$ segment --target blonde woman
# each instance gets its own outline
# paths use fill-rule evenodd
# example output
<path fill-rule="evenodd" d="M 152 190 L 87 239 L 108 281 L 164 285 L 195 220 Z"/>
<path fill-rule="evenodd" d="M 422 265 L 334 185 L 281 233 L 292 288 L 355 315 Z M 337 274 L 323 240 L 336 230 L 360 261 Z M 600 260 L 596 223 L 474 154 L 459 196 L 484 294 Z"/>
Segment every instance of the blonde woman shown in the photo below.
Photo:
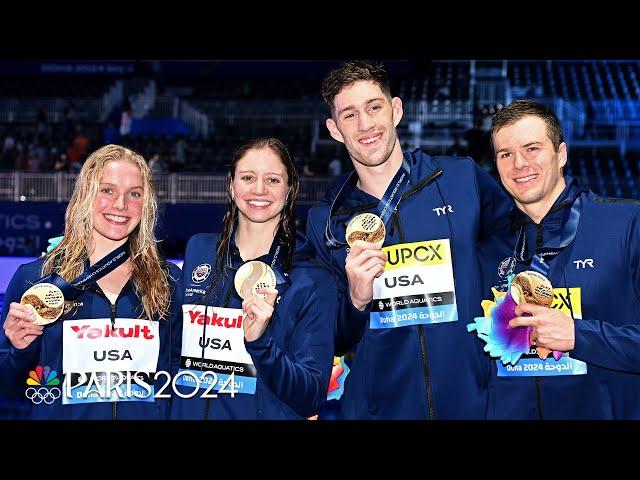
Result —
<path fill-rule="evenodd" d="M 44 257 L 19 268 L 8 286 L 3 306 L 4 334 L 0 333 L 0 348 L 8 349 L 8 353 L 0 357 L 0 391 L 5 395 L 18 395 L 34 405 L 28 418 L 39 419 L 162 419 L 168 415 L 168 400 L 154 399 L 165 377 L 161 375 L 154 381 L 154 372 L 171 370 L 173 340 L 179 349 L 181 320 L 178 312 L 181 304 L 180 271 L 175 265 L 163 261 L 158 253 L 154 232 L 157 210 L 157 202 L 150 171 L 144 158 L 132 150 L 116 145 L 106 145 L 90 155 L 82 168 L 65 215 L 64 239 Z M 60 318 L 50 323 L 43 310 L 20 303 L 23 294 L 35 284 L 44 284 L 44 291 L 56 291 L 51 285 L 57 286 L 65 297 L 64 309 Z"/>

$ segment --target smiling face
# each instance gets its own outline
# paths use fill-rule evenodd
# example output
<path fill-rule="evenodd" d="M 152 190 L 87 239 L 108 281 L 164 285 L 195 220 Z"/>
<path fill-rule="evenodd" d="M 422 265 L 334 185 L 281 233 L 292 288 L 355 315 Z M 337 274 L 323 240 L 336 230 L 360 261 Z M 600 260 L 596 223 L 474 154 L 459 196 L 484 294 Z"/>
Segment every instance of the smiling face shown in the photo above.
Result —
<path fill-rule="evenodd" d="M 396 128 L 403 114 L 401 99 L 396 97 L 390 100 L 374 81 L 358 81 L 346 86 L 333 98 L 332 118 L 326 119 L 326 125 L 331 135 L 335 140 L 344 143 L 352 159 L 365 166 L 375 167 L 384 163 L 388 160 L 397 144 L 400 149 L 397 139 Z"/>
<path fill-rule="evenodd" d="M 542 118 L 530 115 L 524 117 L 512 124 L 504 126 L 494 133 L 492 137 L 496 159 L 496 165 L 503 185 L 515 200 L 516 204 L 536 222 L 541 220 L 561 193 L 565 186 L 562 170 L 567 161 L 567 151 L 565 142 L 561 143 L 556 151 L 548 134 L 545 122 Z"/>
<path fill-rule="evenodd" d="M 143 199 L 144 191 L 142 178 L 139 168 L 134 164 L 125 160 L 113 160 L 106 163 L 101 176 L 98 191 L 93 203 L 93 227 L 96 240 L 106 239 L 114 241 L 120 241 L 127 238 L 140 223 L 143 209 Z"/>
<path fill-rule="evenodd" d="M 270 147 L 255 149 L 249 149 L 236 164 L 234 175 L 230 185 L 231 193 L 239 212 L 238 219 L 239 223 L 248 222 L 266 224 L 275 229 L 279 221 L 289 190 L 287 173 L 284 165 L 276 153 Z"/>

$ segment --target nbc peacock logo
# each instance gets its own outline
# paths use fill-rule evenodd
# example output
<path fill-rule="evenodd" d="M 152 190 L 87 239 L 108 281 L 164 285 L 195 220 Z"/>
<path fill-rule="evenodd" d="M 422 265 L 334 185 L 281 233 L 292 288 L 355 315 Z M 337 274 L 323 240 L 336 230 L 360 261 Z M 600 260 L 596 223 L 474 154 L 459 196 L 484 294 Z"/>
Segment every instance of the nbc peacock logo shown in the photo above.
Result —
<path fill-rule="evenodd" d="M 60 385 L 60 379 L 57 375 L 57 372 L 48 366 L 43 367 L 38 365 L 35 369 L 29 372 L 29 378 L 27 378 L 26 383 L 30 387 L 25 390 L 25 396 L 35 404 L 45 403 L 46 404 L 51 404 L 61 396 L 61 390 L 56 386 Z"/>

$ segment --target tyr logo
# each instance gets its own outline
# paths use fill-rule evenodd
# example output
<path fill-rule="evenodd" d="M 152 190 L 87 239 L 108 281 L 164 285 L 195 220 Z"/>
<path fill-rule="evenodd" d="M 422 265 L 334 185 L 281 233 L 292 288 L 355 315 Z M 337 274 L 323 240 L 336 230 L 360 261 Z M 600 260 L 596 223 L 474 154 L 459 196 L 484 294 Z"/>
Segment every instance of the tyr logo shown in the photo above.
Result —
<path fill-rule="evenodd" d="M 443 215 L 447 213 L 453 213 L 453 209 L 451 205 L 446 205 L 442 207 L 437 207 L 431 210 L 437 213 L 437 216 Z"/>
<path fill-rule="evenodd" d="M 592 268 L 594 268 L 593 259 L 587 258 L 588 259 L 580 260 L 575 260 L 572 262 L 576 265 L 576 269 L 584 269 L 588 266 Z"/>

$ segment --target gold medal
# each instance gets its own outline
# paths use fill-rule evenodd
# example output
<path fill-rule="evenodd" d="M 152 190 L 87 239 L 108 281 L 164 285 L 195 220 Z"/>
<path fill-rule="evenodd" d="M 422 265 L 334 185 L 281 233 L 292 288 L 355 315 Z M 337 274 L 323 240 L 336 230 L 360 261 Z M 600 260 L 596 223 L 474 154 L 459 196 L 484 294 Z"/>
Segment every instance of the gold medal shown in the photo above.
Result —
<path fill-rule="evenodd" d="M 31 307 L 35 315 L 36 319 L 34 323 L 38 325 L 46 325 L 55 321 L 62 315 L 64 307 L 64 296 L 61 290 L 57 286 L 50 283 L 39 283 L 31 287 L 22 295 L 20 303 Z"/>
<path fill-rule="evenodd" d="M 370 213 L 365 213 L 354 216 L 349 222 L 346 228 L 346 241 L 351 248 L 356 240 L 361 240 L 382 246 L 384 242 L 386 234 L 385 226 L 381 219 L 377 215 Z"/>
<path fill-rule="evenodd" d="M 530 303 L 546 307 L 550 307 L 553 300 L 553 289 L 551 284 L 546 277 L 534 271 L 525 271 L 516 275 L 512 280 L 510 292 L 512 297 L 517 304 L 524 303 Z M 544 360 L 552 351 L 548 349 L 534 344 L 538 357 Z"/>
<path fill-rule="evenodd" d="M 234 286 L 240 297 L 244 300 L 249 298 L 260 289 L 265 288 L 274 289 L 276 285 L 276 278 L 274 273 L 270 266 L 260 261 L 249 261 L 240 267 L 234 277 Z M 266 295 L 262 293 L 262 297 L 266 299 Z"/>
<path fill-rule="evenodd" d="M 546 277 L 534 271 L 525 271 L 516 275 L 513 279 L 511 285 L 511 293 L 512 297 L 517 304 L 522 302 L 529 303 L 546 307 L 550 307 L 553 300 L 553 289 L 551 284 Z"/>

